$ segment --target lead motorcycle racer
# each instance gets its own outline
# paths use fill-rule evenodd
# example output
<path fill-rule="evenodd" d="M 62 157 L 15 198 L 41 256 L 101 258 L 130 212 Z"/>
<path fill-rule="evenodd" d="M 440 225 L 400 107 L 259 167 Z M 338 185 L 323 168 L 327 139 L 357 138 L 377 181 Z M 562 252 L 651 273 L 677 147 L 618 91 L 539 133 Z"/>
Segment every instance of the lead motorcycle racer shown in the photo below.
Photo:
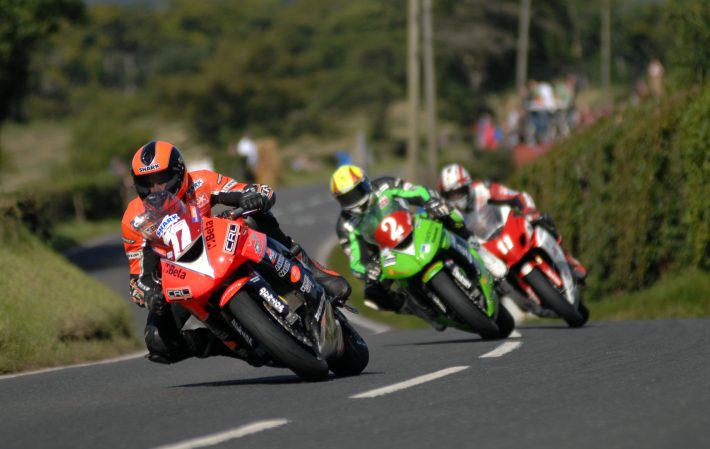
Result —
<path fill-rule="evenodd" d="M 164 298 L 161 287 L 160 250 L 152 247 L 142 234 L 133 226 L 133 221 L 145 211 L 143 201 L 152 192 L 168 191 L 182 200 L 194 203 L 203 217 L 211 217 L 212 207 L 219 204 L 259 212 L 249 217 L 251 227 L 265 233 L 285 247 L 289 256 L 308 268 L 323 289 L 313 289 L 314 300 L 319 300 L 324 290 L 331 301 L 344 302 L 350 294 L 351 287 L 342 276 L 324 268 L 311 258 L 288 236 L 281 230 L 274 216 L 268 212 L 275 202 L 275 194 L 269 185 L 239 183 L 229 177 L 207 170 L 187 172 L 185 162 L 179 149 L 170 143 L 163 141 L 151 141 L 140 148 L 133 157 L 131 171 L 138 197 L 129 203 L 122 219 L 122 236 L 130 273 L 129 287 L 131 300 L 140 306 L 149 308 L 144 335 L 149 360 L 163 364 L 175 363 L 192 356 L 205 357 L 216 355 L 235 356 L 233 352 L 226 347 L 206 328 L 182 329 L 190 316 L 189 312 L 178 305 L 168 303 Z"/>

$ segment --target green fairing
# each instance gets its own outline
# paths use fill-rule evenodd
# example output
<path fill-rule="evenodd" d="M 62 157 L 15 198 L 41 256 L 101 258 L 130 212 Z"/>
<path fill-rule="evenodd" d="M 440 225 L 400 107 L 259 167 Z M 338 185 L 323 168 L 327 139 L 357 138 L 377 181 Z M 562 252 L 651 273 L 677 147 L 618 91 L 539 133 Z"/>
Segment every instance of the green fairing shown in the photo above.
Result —
<path fill-rule="evenodd" d="M 487 313 L 491 315 L 495 309 L 492 299 L 493 299 L 493 295 L 496 295 L 494 288 L 494 281 L 492 276 L 485 266 L 483 260 L 474 248 L 469 247 L 469 251 L 477 262 L 478 267 L 480 274 L 479 284 L 483 293 L 486 298 L 488 307 Z"/>
<path fill-rule="evenodd" d="M 382 265 L 383 278 L 396 279 L 408 278 L 415 275 L 424 269 L 434 258 L 441 246 L 443 233 L 441 223 L 426 219 L 421 216 L 414 217 L 414 237 L 413 254 L 383 249 L 380 255 L 380 261 Z"/>

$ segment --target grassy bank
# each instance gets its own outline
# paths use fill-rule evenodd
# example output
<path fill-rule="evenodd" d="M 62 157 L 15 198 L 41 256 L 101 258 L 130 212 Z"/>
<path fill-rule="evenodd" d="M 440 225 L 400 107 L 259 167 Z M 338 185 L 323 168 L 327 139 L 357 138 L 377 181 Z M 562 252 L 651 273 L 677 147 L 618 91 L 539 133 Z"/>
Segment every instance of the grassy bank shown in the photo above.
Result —
<path fill-rule="evenodd" d="M 699 270 L 689 270 L 684 272 L 667 274 L 663 278 L 648 289 L 632 293 L 613 295 L 589 304 L 593 319 L 602 320 L 652 319 L 673 318 L 687 318 L 710 317 L 710 277 L 705 273 Z"/>
<path fill-rule="evenodd" d="M 0 244 L 3 248 L 0 254 L 0 291 L 4 292 L 0 299 L 0 373 L 14 372 L 38 368 L 100 359 L 140 349 L 141 345 L 133 333 L 129 304 L 105 286 L 90 278 L 16 224 L 5 219 L 0 220 Z"/>

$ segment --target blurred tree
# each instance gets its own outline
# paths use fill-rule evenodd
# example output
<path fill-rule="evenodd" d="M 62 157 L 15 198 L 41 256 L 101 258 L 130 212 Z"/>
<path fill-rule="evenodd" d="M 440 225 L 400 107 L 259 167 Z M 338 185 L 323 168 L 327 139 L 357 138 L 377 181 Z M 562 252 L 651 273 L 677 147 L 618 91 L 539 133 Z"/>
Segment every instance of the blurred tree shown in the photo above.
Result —
<path fill-rule="evenodd" d="M 20 115 L 20 101 L 26 92 L 27 82 L 29 77 L 30 57 L 39 42 L 58 30 L 61 24 L 66 20 L 76 21 L 82 17 L 84 10 L 82 0 L 0 0 L 0 125 L 11 114 Z"/>

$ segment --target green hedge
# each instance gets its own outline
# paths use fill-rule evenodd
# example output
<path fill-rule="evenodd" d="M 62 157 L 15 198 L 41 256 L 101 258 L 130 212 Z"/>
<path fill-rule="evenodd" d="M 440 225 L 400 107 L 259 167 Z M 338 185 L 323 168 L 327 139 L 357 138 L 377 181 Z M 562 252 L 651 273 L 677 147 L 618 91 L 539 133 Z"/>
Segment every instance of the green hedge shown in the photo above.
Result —
<path fill-rule="evenodd" d="M 688 91 L 674 93 L 661 100 L 620 112 L 557 146 L 552 152 L 514 175 L 511 184 L 527 191 L 535 198 L 539 208 L 552 214 L 565 239 L 564 244 L 590 268 L 589 289 L 592 297 L 616 291 L 631 291 L 648 286 L 665 272 L 691 266 L 710 270 L 710 125 L 710 88 L 695 88 Z"/>
<path fill-rule="evenodd" d="M 0 217 L 10 217 L 19 220 L 34 234 L 47 241 L 52 237 L 54 227 L 56 223 L 78 218 L 78 214 L 89 220 L 96 220 L 114 217 L 120 218 L 124 207 L 121 192 L 120 180 L 114 176 L 107 174 L 97 176 L 89 175 L 76 177 L 70 181 L 36 189 L 27 189 L 23 191 L 3 195 L 0 199 Z"/>

